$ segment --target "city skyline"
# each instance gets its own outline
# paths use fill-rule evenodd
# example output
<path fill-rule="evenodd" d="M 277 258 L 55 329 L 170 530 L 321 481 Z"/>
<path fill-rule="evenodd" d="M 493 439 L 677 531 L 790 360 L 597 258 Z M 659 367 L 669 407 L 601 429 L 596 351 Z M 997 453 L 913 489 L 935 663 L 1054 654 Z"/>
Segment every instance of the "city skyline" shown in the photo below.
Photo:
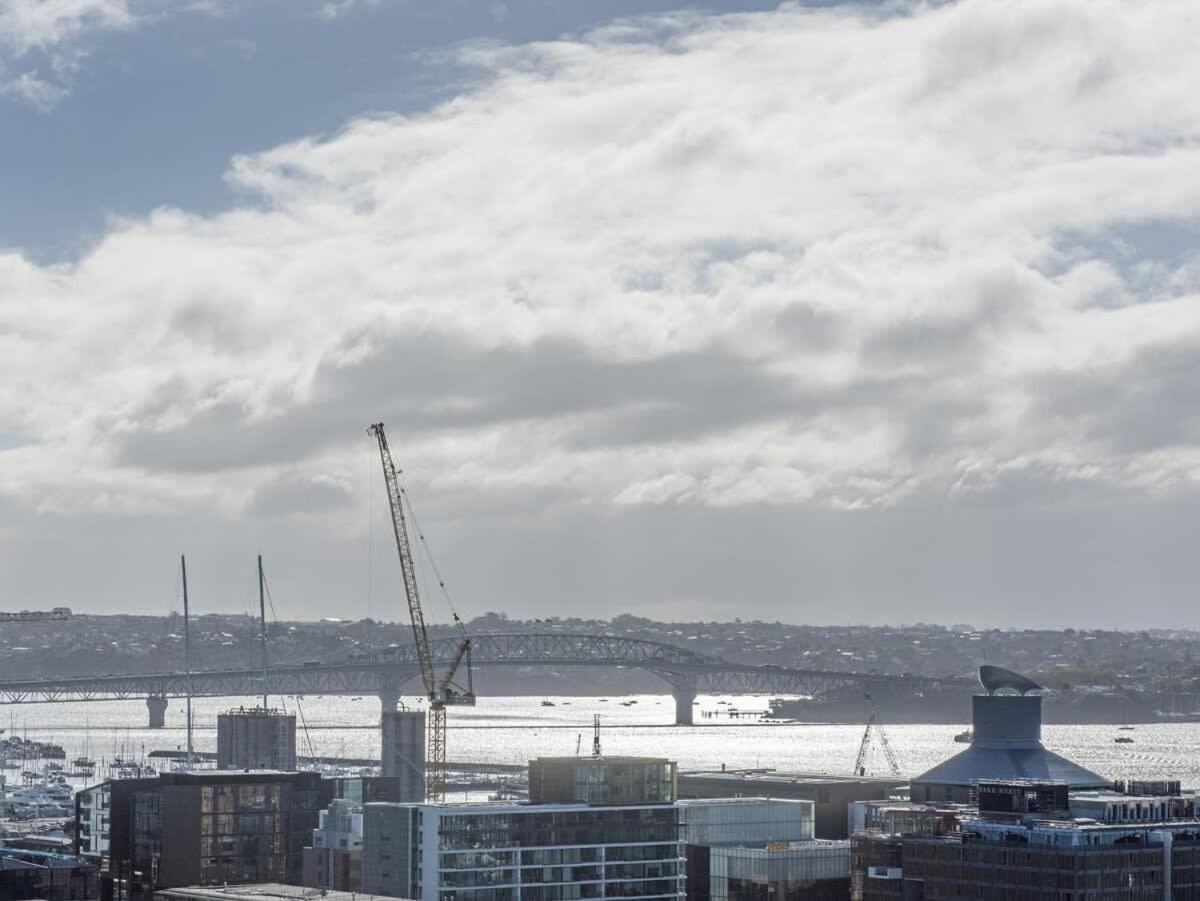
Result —
<path fill-rule="evenodd" d="M 9 0 L 0 9 L 0 398 L 0 584 L 7 610 L 67 605 L 80 612 L 169 611 L 180 552 L 191 564 L 194 612 L 254 608 L 253 556 L 264 553 L 280 617 L 402 618 L 401 592 L 367 425 L 385 421 L 431 548 L 463 618 L 501 609 L 518 618 L 632 612 L 666 620 L 751 618 L 812 623 L 972 622 L 999 626 L 1200 628 L 1189 539 L 1195 519 L 1200 425 L 1191 401 L 1200 364 L 1196 112 L 1191 4 L 1169 0 L 1144 8 L 1116 2 L 807 4 L 622 2 L 597 13 L 546 0 L 425 5 L 400 0 L 237 3 L 230 0 Z M 448 618 L 431 591 L 431 619 Z"/>

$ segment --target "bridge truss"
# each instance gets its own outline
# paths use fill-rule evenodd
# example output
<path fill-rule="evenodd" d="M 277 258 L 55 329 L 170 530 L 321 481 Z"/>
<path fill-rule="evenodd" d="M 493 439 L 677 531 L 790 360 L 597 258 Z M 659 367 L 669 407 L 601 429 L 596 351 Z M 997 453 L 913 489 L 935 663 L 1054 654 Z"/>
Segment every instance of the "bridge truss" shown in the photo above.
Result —
<path fill-rule="evenodd" d="M 941 680 L 736 663 L 666 643 L 609 635 L 549 633 L 493 633 L 472 637 L 473 666 L 588 667 L 627 667 L 651 671 L 670 684 L 677 703 L 689 706 L 697 693 L 819 695 L 838 688 L 860 687 L 865 690 L 903 686 L 915 691 L 938 684 L 969 684 L 962 679 Z M 192 696 L 229 697 L 259 695 L 353 695 L 376 694 L 385 699 L 399 696 L 403 683 L 420 673 L 413 646 L 401 646 L 382 656 L 328 663 L 274 665 L 267 675 L 265 688 L 261 671 L 253 668 L 192 672 Z M 182 672 L 165 672 L 0 682 L 0 704 L 42 703 L 180 697 L 187 694 L 187 675 Z M 430 642 L 436 663 L 448 663 L 457 649 L 458 638 Z"/>

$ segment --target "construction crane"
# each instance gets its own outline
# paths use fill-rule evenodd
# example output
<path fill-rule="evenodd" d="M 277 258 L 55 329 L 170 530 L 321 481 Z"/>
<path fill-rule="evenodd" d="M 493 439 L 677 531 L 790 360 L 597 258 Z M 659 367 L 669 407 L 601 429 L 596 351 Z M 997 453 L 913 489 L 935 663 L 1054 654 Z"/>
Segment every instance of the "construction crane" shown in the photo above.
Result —
<path fill-rule="evenodd" d="M 893 777 L 900 777 L 900 770 L 893 752 L 888 738 L 879 716 L 878 711 L 870 694 L 864 692 L 864 696 L 868 705 L 869 713 L 866 725 L 857 756 L 854 769 L 854 776 L 866 776 L 866 759 L 872 743 L 873 735 L 877 735 L 879 743 L 882 749 Z"/>
<path fill-rule="evenodd" d="M 72 614 L 70 608 L 64 607 L 57 607 L 49 611 L 0 612 L 0 623 L 20 623 L 31 622 L 64 621 L 68 620 Z"/>
<path fill-rule="evenodd" d="M 440 679 L 436 676 L 419 590 L 415 564 L 410 545 L 405 509 L 407 502 L 388 444 L 383 423 L 371 425 L 369 431 L 377 441 L 392 518 L 396 544 L 399 556 L 419 667 L 429 706 L 426 727 L 426 795 L 428 800 L 436 802 L 445 800 L 447 777 L 446 748 L 446 708 L 451 705 L 474 704 L 475 699 L 470 680 L 470 658 L 471 642 L 457 613 L 453 615 L 461 640 L 450 666 Z M 464 659 L 467 665 L 468 684 L 465 689 L 453 680 Z"/>

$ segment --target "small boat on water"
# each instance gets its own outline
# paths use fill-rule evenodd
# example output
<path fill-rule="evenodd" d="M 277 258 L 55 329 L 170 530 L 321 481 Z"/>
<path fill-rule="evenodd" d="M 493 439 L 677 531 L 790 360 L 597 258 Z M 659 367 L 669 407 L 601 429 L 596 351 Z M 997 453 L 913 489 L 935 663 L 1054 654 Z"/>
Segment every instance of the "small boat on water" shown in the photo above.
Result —
<path fill-rule="evenodd" d="M 1129 744 L 1134 742 L 1134 739 L 1129 737 L 1123 736 L 1114 738 L 1115 743 Z"/>
<path fill-rule="evenodd" d="M 1131 725 L 1124 725 L 1119 727 L 1118 731 L 1132 731 L 1136 728 Z"/>
<path fill-rule="evenodd" d="M 557 705 L 553 702 L 548 700 L 541 700 L 541 707 L 554 707 Z"/>
<path fill-rule="evenodd" d="M 953 739 L 956 743 L 970 743 L 973 739 L 973 734 L 972 730 L 968 729 L 955 735 Z"/>

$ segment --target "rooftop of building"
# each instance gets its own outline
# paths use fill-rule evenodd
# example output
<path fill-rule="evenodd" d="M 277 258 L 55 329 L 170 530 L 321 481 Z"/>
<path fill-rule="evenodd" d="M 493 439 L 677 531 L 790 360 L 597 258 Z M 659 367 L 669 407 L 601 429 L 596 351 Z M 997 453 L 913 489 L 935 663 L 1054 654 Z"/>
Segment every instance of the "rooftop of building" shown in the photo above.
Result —
<path fill-rule="evenodd" d="M 90 864 L 85 859 L 63 851 L 55 851 L 0 847 L 0 869 L 10 869 L 25 868 L 30 866 L 51 868 L 77 866 Z"/>
<path fill-rule="evenodd" d="M 1149 829 L 1168 827 L 1177 828 L 1200 828 L 1200 819 L 1176 819 L 1147 822 L 1137 821 L 1114 823 L 1107 823 L 1084 817 L 1075 817 L 1068 819 L 1053 819 L 1039 820 L 1023 825 L 1030 830 L 1042 829 L 1053 830 L 1076 830 L 1092 832 L 1105 832 L 1115 834 L 1128 833 L 1132 831 L 1139 832 Z M 964 821 L 964 825 L 978 826 L 986 822 L 990 826 L 1000 825 L 991 820 L 969 820 Z M 1012 825 L 1005 822 L 1004 826 Z"/>
<path fill-rule="evenodd" d="M 669 764 L 674 763 L 669 758 L 627 755 L 563 755 L 561 756 L 542 756 L 534 758 L 529 762 L 542 764 L 551 763 L 569 764 L 580 763 L 609 764 Z"/>
<path fill-rule="evenodd" d="M 1128 794 L 1112 789 L 1089 789 L 1085 790 L 1072 790 L 1069 797 L 1072 803 L 1082 800 L 1121 802 L 1160 802 L 1178 798 L 1190 799 L 1196 797 L 1196 790 L 1188 789 L 1168 795 L 1134 794 Z"/>
<path fill-rule="evenodd" d="M 85 787 L 80 791 L 89 792 L 103 786 L 120 786 L 139 791 L 171 785 L 237 783 L 260 781 L 277 782 L 325 778 L 319 772 L 306 770 L 288 771 L 269 769 L 239 769 L 213 769 L 175 770 L 134 778 L 111 778 Z"/>
<path fill-rule="evenodd" d="M 748 781 L 819 785 L 856 784 L 903 785 L 909 780 L 897 777 L 884 777 L 818 773 L 796 773 L 757 768 L 753 769 L 692 770 L 679 773 L 680 780 L 691 778 L 717 778 L 731 781 Z"/>
<path fill-rule="evenodd" d="M 155 897 L 167 899 L 195 899 L 199 901 L 308 901 L 313 898 L 322 901 L 366 901 L 379 896 L 355 892 L 347 892 L 272 883 L 223 886 L 195 886 L 171 888 L 158 891 Z"/>
<path fill-rule="evenodd" d="M 742 805 L 770 803 L 804 805 L 812 804 L 810 800 L 800 799 L 774 798 L 761 795 L 756 796 L 745 796 L 710 798 L 695 798 L 679 799 L 676 803 L 682 806 Z"/>
<path fill-rule="evenodd" d="M 290 717 L 294 718 L 294 714 L 289 713 L 285 710 L 280 708 L 248 707 L 240 706 L 222 712 L 219 716 L 223 716 L 265 718 L 285 718 Z"/>
<path fill-rule="evenodd" d="M 655 803 L 651 802 L 614 805 L 597 805 L 578 801 L 560 802 L 538 802 L 503 800 L 487 800 L 483 801 L 404 802 L 369 802 L 363 805 L 364 809 L 386 807 L 420 807 L 424 809 L 434 808 L 459 813 L 479 812 L 488 814 L 507 812 L 532 813 L 547 809 L 558 811 L 611 811 L 615 814 L 620 811 L 635 809 L 659 809 L 670 808 L 672 804 Z"/>

